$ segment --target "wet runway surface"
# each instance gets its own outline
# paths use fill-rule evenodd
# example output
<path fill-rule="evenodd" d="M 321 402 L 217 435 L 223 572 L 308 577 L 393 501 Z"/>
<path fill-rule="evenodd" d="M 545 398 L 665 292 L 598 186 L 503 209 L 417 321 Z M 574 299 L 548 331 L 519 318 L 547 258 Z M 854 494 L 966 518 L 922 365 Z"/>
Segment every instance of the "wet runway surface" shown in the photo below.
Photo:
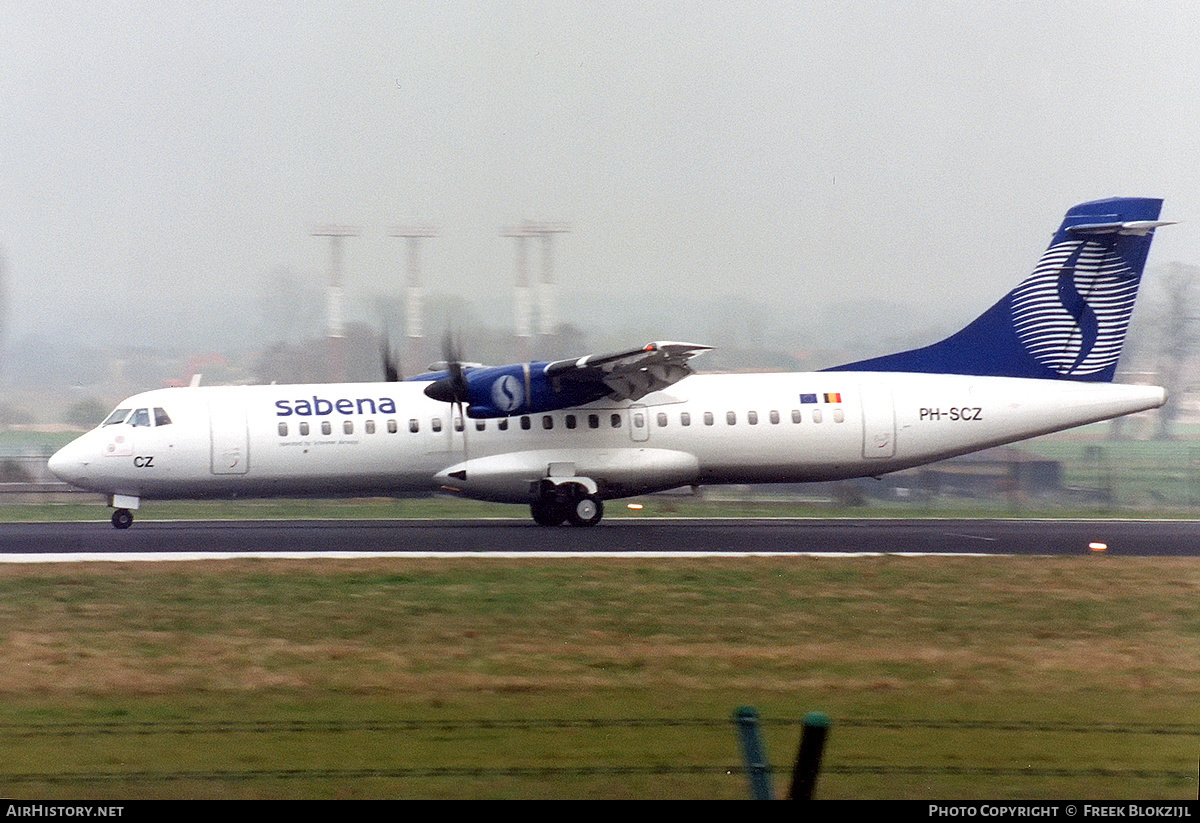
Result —
<path fill-rule="evenodd" d="M 655 519 L 612 519 L 592 528 L 544 528 L 523 520 L 461 521 L 200 521 L 178 522 L 139 520 L 128 530 L 115 530 L 106 522 L 78 523 L 0 523 L 0 556 L 76 553 L 150 554 L 169 553 L 261 554 L 359 552 L 388 554 L 423 553 L 717 553 L 915 553 L 1015 555 L 1087 555 L 1099 552 L 1124 556 L 1200 556 L 1200 521 L 1156 520 L 1043 520 Z"/>

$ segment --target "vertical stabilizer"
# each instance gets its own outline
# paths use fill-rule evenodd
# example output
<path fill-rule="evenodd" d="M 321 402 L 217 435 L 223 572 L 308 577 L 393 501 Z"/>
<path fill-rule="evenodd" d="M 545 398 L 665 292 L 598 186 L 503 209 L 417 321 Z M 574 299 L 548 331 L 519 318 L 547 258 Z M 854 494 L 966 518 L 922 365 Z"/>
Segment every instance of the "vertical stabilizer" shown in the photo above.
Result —
<path fill-rule="evenodd" d="M 963 330 L 933 345 L 837 367 L 830 371 L 878 371 L 959 374 L 1095 381 L 1113 380 L 1155 228 L 1165 224 L 1158 221 L 1162 200 L 1145 198 L 1118 198 L 1082 203 L 1069 210 L 1031 276 Z"/>

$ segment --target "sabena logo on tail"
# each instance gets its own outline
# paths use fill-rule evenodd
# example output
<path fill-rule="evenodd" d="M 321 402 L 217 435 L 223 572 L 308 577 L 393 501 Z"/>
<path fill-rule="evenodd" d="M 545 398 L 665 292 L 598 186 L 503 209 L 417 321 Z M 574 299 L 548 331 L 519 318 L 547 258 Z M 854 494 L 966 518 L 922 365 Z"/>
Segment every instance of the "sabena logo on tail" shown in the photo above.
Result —
<path fill-rule="evenodd" d="M 1025 350 L 1044 366 L 1064 378 L 1080 378 L 1114 368 L 1119 357 L 1137 294 L 1139 277 L 1113 249 L 1097 242 L 1084 240 L 1060 243 L 1047 250 L 1034 273 L 1012 293 L 1012 323 Z"/>
<path fill-rule="evenodd" d="M 1101 381 L 1112 381 L 1128 328 L 1154 230 L 1169 223 L 1158 220 L 1163 201 L 1149 198 L 1115 198 L 1080 204 L 1069 210 L 1034 272 L 995 305 L 960 332 L 930 346 L 837 367 L 830 371 L 887 371 Z"/>

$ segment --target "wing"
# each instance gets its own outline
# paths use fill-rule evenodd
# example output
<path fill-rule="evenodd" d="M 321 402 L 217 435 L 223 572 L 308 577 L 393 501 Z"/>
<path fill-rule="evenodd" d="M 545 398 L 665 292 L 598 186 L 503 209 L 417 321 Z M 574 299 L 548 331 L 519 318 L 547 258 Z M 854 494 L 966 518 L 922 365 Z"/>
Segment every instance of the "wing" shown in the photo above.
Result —
<path fill-rule="evenodd" d="M 606 388 L 608 397 L 617 400 L 638 400 L 652 392 L 666 388 L 693 373 L 689 360 L 712 347 L 686 343 L 662 341 L 650 343 L 641 348 L 612 354 L 585 356 L 577 359 L 561 360 L 547 364 L 545 372 L 556 392 L 562 384 L 587 385 Z"/>

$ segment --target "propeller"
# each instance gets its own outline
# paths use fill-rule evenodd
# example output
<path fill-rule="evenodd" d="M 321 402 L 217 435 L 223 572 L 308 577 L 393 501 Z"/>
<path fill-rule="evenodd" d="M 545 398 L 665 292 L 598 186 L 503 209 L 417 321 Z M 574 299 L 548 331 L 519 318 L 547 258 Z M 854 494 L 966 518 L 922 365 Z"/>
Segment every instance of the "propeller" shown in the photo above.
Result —
<path fill-rule="evenodd" d="M 468 460 L 466 422 L 463 406 L 469 399 L 469 389 L 459 348 L 449 331 L 443 339 L 443 357 L 448 376 L 432 382 L 425 388 L 424 393 L 432 399 L 452 404 L 454 411 L 450 424 L 451 438 L 457 429 L 463 436 L 463 460 Z"/>
<path fill-rule="evenodd" d="M 386 382 L 399 382 L 403 379 L 397 361 L 394 350 L 391 348 L 386 331 L 381 335 L 381 360 Z"/>
<path fill-rule="evenodd" d="M 432 382 L 425 388 L 425 394 L 432 399 L 456 405 L 461 418 L 463 405 L 469 398 L 465 371 L 458 348 L 448 331 L 443 342 L 443 358 L 448 376 Z"/>
<path fill-rule="evenodd" d="M 443 341 L 443 352 L 447 365 L 453 402 L 457 404 L 461 418 L 463 404 L 468 398 L 468 386 L 462 361 L 460 349 L 448 331 Z"/>

